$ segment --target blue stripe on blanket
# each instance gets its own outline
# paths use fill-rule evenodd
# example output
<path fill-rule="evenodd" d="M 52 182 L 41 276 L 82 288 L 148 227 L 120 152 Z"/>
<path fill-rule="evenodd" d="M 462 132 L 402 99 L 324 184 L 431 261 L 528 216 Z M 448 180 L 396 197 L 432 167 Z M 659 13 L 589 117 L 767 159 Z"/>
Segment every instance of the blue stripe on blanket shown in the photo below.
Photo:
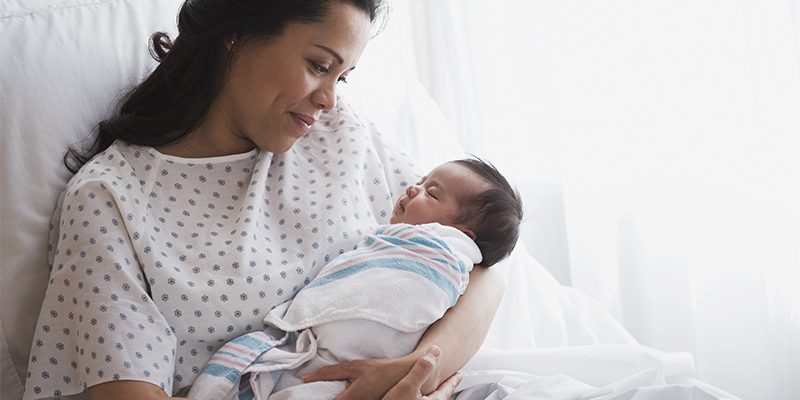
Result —
<path fill-rule="evenodd" d="M 227 379 L 228 380 L 233 383 L 236 383 L 239 379 L 241 375 L 241 370 L 224 366 L 218 364 L 210 363 L 203 370 L 202 374 L 206 374 Z"/>
<path fill-rule="evenodd" d="M 452 255 L 452 251 L 449 247 L 442 239 L 422 236 L 416 236 L 409 238 L 399 238 L 392 236 L 384 236 L 378 237 L 370 235 L 357 247 L 363 252 L 345 253 L 338 256 L 339 260 L 362 256 L 365 254 L 378 252 L 382 251 L 388 247 L 396 247 L 408 251 L 414 251 L 416 246 L 423 246 L 439 252 L 446 252 Z M 371 247 L 377 239 L 388 244 L 385 246 L 381 246 L 364 253 L 365 249 Z M 444 262 L 450 264 L 447 260 Z"/>
<path fill-rule="evenodd" d="M 414 251 L 406 248 L 388 245 L 386 246 L 379 247 L 369 251 L 365 251 L 351 255 L 346 253 L 337 257 L 337 265 L 345 263 L 347 259 L 351 258 L 360 257 L 370 254 L 377 254 L 377 257 L 382 257 L 381 253 L 388 248 L 396 248 L 407 251 Z M 469 269 L 465 268 L 462 261 L 458 260 L 457 264 L 453 264 L 451 260 L 440 258 L 430 258 L 431 261 L 440 265 L 446 265 L 458 274 L 468 273 Z M 327 269 L 323 269 L 323 271 L 320 275 L 324 276 Z"/>
<path fill-rule="evenodd" d="M 262 335 L 261 331 L 238 337 L 232 340 L 227 346 L 238 345 L 256 351 L 258 355 L 251 357 L 235 354 L 229 351 L 225 351 L 226 347 L 224 345 L 217 353 L 217 354 L 242 360 L 248 365 L 252 363 L 259 356 L 273 347 L 271 343 L 251 335 Z M 224 378 L 234 383 L 238 381 L 243 370 L 215 363 L 213 357 L 203 370 L 201 374 L 207 374 L 212 376 Z"/>
<path fill-rule="evenodd" d="M 308 290 L 347 278 L 355 274 L 375 268 L 382 268 L 400 270 L 415 273 L 427 279 L 441 289 L 448 295 L 452 307 L 455 303 L 460 292 L 447 278 L 437 271 L 423 264 L 410 260 L 402 258 L 384 258 L 370 260 L 355 264 L 325 276 L 319 276 L 302 290 Z"/>
<path fill-rule="evenodd" d="M 246 356 L 241 355 L 226 351 L 224 351 L 224 347 L 219 350 L 214 354 L 225 355 L 234 358 L 242 360 L 248 362 L 253 362 L 254 360 L 252 357 Z"/>
<path fill-rule="evenodd" d="M 363 247 L 368 247 L 372 245 L 376 239 L 376 237 L 374 236 L 369 236 L 364 240 L 362 248 Z"/>
<path fill-rule="evenodd" d="M 437 249 L 442 248 L 447 250 L 448 253 L 452 251 L 443 239 L 428 236 L 430 231 L 427 229 L 411 225 L 385 225 L 380 227 L 376 230 L 374 235 L 382 235 L 380 239 L 396 245 L 407 245 L 407 242 L 414 243 Z M 412 237 L 401 239 L 396 236 L 407 230 L 415 230 Z M 369 236 L 365 241 L 363 246 L 368 247 L 376 240 L 376 236 Z M 426 232 L 423 233 L 418 231 Z"/>
<path fill-rule="evenodd" d="M 409 243 L 413 243 L 418 245 L 422 245 L 429 248 L 439 250 L 444 248 L 447 252 L 451 252 L 451 250 L 442 239 L 420 236 L 416 236 L 408 238 L 399 238 L 391 236 L 385 236 L 380 238 L 388 243 L 399 246 L 409 246 Z"/>
<path fill-rule="evenodd" d="M 388 248 L 395 248 L 407 251 L 415 251 L 415 246 L 408 243 L 413 242 L 418 245 L 422 245 L 444 254 L 444 249 L 448 254 L 452 254 L 451 249 L 442 241 L 438 239 L 419 237 L 418 240 L 399 239 L 394 237 L 381 237 L 380 240 L 389 244 L 375 248 L 368 251 L 364 250 L 370 247 L 378 238 L 369 235 L 360 246 L 362 252 L 345 253 L 337 257 L 339 263 L 350 258 L 358 257 L 362 257 L 367 254 L 377 253 L 380 257 L 381 252 Z M 468 271 L 459 259 L 458 265 L 454 265 L 450 260 L 439 258 L 430 258 L 434 261 L 443 265 L 447 265 L 457 273 L 462 274 Z"/>
<path fill-rule="evenodd" d="M 387 235 L 395 235 L 404 231 L 411 229 L 420 229 L 419 227 L 414 225 L 398 224 L 390 224 L 384 225 L 378 227 L 375 232 L 376 235 L 386 234 Z M 390 233 L 386 233 L 387 230 Z"/>
<path fill-rule="evenodd" d="M 246 347 L 253 350 L 261 350 L 265 351 L 274 346 L 264 340 L 256 337 L 253 337 L 252 334 L 242 335 L 229 342 Z"/>

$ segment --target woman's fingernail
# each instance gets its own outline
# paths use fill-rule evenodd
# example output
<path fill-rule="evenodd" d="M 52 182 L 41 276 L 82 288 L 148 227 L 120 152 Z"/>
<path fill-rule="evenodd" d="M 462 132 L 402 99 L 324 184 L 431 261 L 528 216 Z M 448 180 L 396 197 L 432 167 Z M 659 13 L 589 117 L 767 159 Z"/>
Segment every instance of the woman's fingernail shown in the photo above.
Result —
<path fill-rule="evenodd" d="M 311 373 L 309 373 L 304 375 L 303 374 L 303 378 L 302 376 L 304 382 L 308 382 L 311 378 L 314 375 Z"/>
<path fill-rule="evenodd" d="M 441 350 L 436 346 L 432 346 L 428 348 L 425 354 L 433 356 L 436 360 L 437 359 L 439 358 L 441 354 Z"/>

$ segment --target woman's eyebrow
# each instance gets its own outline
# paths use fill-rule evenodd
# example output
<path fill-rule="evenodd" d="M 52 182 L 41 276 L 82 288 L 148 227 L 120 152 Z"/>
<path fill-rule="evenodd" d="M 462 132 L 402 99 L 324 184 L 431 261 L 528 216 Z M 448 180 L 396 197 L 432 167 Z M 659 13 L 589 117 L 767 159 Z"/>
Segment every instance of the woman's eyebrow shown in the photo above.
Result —
<path fill-rule="evenodd" d="M 344 60 L 343 59 L 337 52 L 332 49 L 322 45 L 315 44 L 314 46 L 323 50 L 331 54 L 336 60 L 339 64 L 343 64 Z"/>

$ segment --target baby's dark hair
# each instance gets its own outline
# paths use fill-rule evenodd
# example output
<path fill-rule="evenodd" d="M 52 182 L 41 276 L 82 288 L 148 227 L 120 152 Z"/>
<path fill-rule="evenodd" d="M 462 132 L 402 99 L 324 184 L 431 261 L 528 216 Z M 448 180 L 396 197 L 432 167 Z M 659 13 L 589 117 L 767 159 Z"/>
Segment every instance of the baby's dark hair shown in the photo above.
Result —
<path fill-rule="evenodd" d="M 452 161 L 469 169 L 490 184 L 490 188 L 482 192 L 459 201 L 459 212 L 456 218 L 456 222 L 472 229 L 475 235 L 475 242 L 481 251 L 483 259 L 480 265 L 489 267 L 508 257 L 514 248 L 518 239 L 522 214 L 522 201 L 518 191 L 512 187 L 502 174 L 492 164 L 477 158 Z"/>

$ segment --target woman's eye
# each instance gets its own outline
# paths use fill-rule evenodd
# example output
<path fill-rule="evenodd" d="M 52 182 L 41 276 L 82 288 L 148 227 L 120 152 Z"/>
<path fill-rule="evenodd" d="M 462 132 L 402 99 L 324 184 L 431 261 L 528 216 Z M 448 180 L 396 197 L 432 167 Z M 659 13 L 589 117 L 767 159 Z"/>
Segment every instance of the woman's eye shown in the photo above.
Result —
<path fill-rule="evenodd" d="M 328 69 L 320 64 L 312 61 L 310 63 L 315 71 L 320 74 L 324 74 L 328 72 Z"/>
<path fill-rule="evenodd" d="M 348 82 L 347 83 L 346 77 L 343 76 L 341 77 L 336 81 L 347 84 Z"/>

